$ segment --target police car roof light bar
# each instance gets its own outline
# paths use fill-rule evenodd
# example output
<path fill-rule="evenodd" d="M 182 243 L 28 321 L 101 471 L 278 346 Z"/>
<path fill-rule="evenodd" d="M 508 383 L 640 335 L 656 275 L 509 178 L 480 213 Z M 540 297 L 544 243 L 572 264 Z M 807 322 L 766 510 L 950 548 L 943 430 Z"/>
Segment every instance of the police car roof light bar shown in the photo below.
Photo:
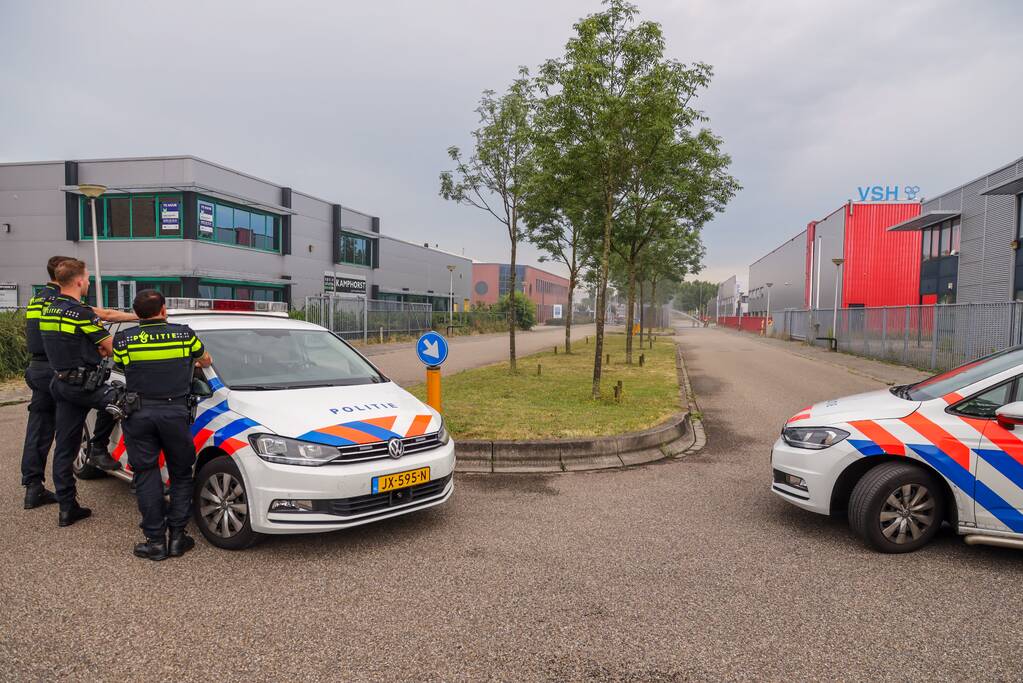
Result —
<path fill-rule="evenodd" d="M 288 303 L 282 302 L 243 300 L 214 299 L 188 298 L 184 297 L 170 297 L 166 299 L 167 309 L 179 314 L 210 313 L 266 313 L 278 315 L 288 315 Z"/>

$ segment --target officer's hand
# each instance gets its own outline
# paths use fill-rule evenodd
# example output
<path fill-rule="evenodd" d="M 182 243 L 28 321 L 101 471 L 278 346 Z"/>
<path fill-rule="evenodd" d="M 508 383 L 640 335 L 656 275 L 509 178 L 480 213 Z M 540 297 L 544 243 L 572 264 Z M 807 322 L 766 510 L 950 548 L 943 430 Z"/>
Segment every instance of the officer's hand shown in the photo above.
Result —
<path fill-rule="evenodd" d="M 208 368 L 212 363 L 212 359 L 208 351 L 204 355 L 195 362 L 196 367 L 204 368 Z"/>
<path fill-rule="evenodd" d="M 112 344 L 112 337 L 107 337 L 98 344 L 97 348 L 100 355 L 104 358 L 108 358 L 113 355 Z"/>

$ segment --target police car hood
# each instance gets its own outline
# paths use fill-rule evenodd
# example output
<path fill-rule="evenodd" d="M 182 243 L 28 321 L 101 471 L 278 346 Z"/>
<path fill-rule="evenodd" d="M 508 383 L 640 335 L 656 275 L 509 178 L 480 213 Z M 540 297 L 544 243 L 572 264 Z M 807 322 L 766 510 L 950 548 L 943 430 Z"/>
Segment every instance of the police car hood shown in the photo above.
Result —
<path fill-rule="evenodd" d="M 438 413 L 392 382 L 378 384 L 257 391 L 231 391 L 228 400 L 231 411 L 283 436 L 337 446 L 377 442 L 397 437 L 402 438 L 437 432 L 442 422 Z"/>
<path fill-rule="evenodd" d="M 900 398 L 891 393 L 888 389 L 884 389 L 830 400 L 815 404 L 801 411 L 788 420 L 787 424 L 797 426 L 814 426 L 844 423 L 859 420 L 873 420 L 898 419 L 910 415 L 920 406 L 920 402 Z"/>

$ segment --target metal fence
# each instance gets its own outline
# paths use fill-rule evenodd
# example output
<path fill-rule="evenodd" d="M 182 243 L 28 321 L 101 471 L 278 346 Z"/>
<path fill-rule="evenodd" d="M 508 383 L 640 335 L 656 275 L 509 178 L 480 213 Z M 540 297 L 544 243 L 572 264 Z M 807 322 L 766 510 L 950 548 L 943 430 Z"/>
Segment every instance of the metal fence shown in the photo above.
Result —
<path fill-rule="evenodd" d="M 432 328 L 434 314 L 432 304 L 376 300 L 359 297 L 326 294 L 306 297 L 304 313 L 306 320 L 322 326 L 350 341 L 384 341 L 397 337 L 418 335 Z"/>
<path fill-rule="evenodd" d="M 947 370 L 998 350 L 1023 343 L 1023 302 L 1002 302 L 890 307 L 838 309 L 837 321 L 833 309 L 799 310 L 789 309 L 776 316 L 768 333 L 822 346 L 835 343 L 840 351 L 936 371 Z"/>

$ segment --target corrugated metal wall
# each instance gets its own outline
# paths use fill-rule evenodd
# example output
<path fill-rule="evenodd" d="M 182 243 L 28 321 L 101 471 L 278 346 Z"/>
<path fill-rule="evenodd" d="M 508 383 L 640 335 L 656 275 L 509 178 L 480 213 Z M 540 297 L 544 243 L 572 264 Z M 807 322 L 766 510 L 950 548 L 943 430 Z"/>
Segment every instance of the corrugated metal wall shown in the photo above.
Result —
<path fill-rule="evenodd" d="M 768 298 L 772 311 L 779 311 L 788 308 L 801 308 L 805 299 L 805 274 L 803 270 L 806 259 L 807 232 L 803 231 L 749 266 L 749 312 L 757 316 L 766 313 Z M 772 285 L 769 297 L 766 285 L 769 281 Z"/>
<path fill-rule="evenodd" d="M 858 305 L 869 306 L 916 305 L 919 301 L 921 253 L 921 235 L 920 231 L 904 232 L 887 232 L 887 228 L 920 214 L 920 203 L 851 203 L 846 206 L 845 255 L 842 277 L 842 306 Z"/>

